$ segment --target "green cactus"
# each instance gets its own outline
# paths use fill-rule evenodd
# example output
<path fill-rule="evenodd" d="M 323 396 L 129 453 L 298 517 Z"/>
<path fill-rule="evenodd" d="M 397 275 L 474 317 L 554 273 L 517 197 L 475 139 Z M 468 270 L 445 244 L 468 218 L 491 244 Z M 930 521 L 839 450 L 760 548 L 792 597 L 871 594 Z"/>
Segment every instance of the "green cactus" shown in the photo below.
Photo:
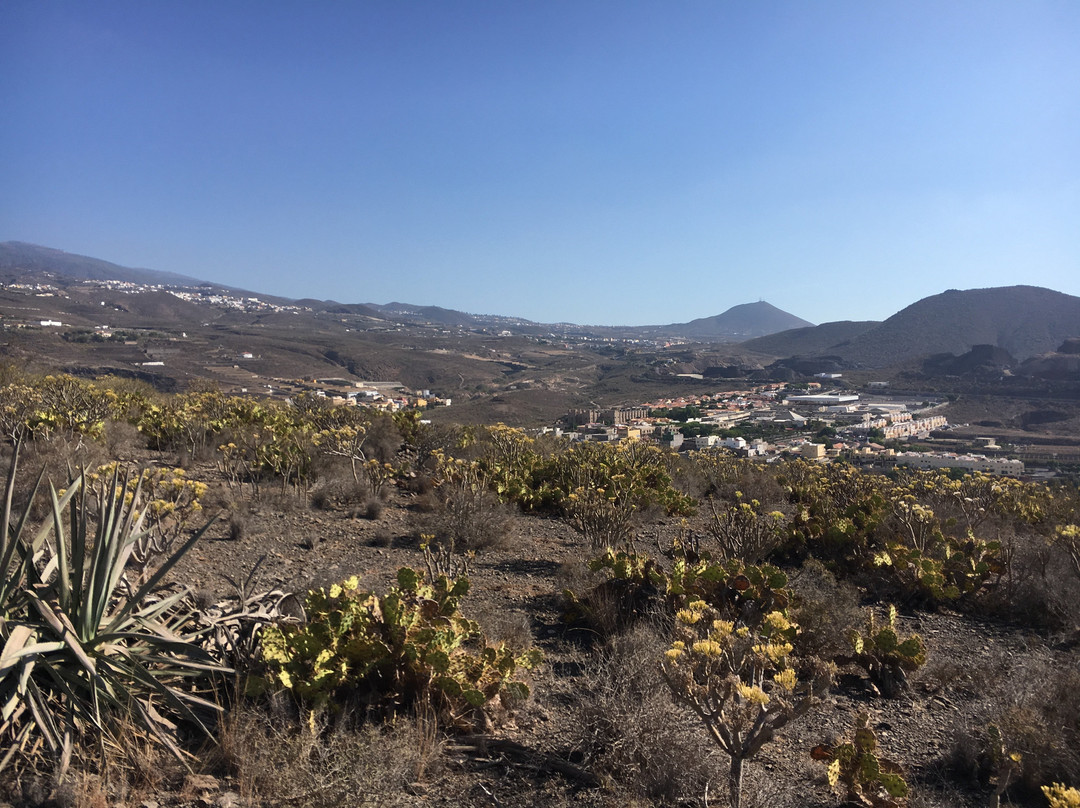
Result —
<path fill-rule="evenodd" d="M 771 564 L 750 565 L 733 558 L 715 563 L 706 556 L 693 561 L 681 556 L 676 558 L 669 574 L 647 555 L 609 549 L 588 564 L 591 571 L 608 570 L 611 577 L 592 592 L 579 598 L 572 592 L 564 592 L 570 613 L 579 617 L 588 614 L 590 600 L 600 595 L 609 603 L 612 595 L 618 594 L 618 601 L 629 609 L 645 604 L 655 595 L 661 596 L 666 602 L 667 608 L 674 612 L 694 601 L 705 601 L 725 618 L 755 628 L 768 613 L 785 610 L 791 600 L 786 574 Z"/>
<path fill-rule="evenodd" d="M 869 724 L 869 714 L 864 712 L 858 716 L 853 740 L 834 747 L 824 746 L 815 747 L 810 754 L 816 759 L 828 762 L 828 782 L 834 790 L 843 792 L 849 802 L 874 808 L 898 808 L 906 803 L 909 788 L 901 773 L 901 768 L 892 761 L 877 756 L 877 738 Z"/>
<path fill-rule="evenodd" d="M 849 637 L 854 655 L 837 661 L 853 662 L 864 668 L 881 694 L 891 699 L 907 687 L 907 673 L 920 667 L 926 662 L 926 647 L 918 633 L 902 638 L 896 627 L 897 610 L 891 605 L 888 610 L 888 624 L 881 626 L 877 625 L 873 611 L 868 608 L 868 617 L 865 631 L 851 630 Z"/>
<path fill-rule="evenodd" d="M 311 591 L 306 600 L 307 624 L 269 626 L 263 633 L 262 646 L 266 675 L 254 681 L 256 691 L 278 686 L 291 690 L 301 701 L 315 708 L 336 707 L 349 700 L 384 710 L 406 709 L 419 700 L 429 700 L 452 722 L 468 721 L 469 716 L 498 697 L 525 698 L 530 690 L 517 675 L 542 661 L 537 649 L 521 652 L 502 646 L 487 646 L 479 624 L 460 615 L 459 604 L 470 588 L 467 578 L 452 581 L 443 576 L 428 584 L 421 572 L 404 567 L 398 571 L 397 584 L 383 597 L 359 589 L 356 577 L 324 590 Z"/>
<path fill-rule="evenodd" d="M 994 792 L 990 801 L 991 808 L 999 808 L 1001 797 L 1011 781 L 1020 771 L 1022 757 L 1020 753 L 1010 751 L 998 726 L 994 724 L 989 724 L 986 729 L 986 741 L 987 761 L 991 769 L 994 788 Z"/>

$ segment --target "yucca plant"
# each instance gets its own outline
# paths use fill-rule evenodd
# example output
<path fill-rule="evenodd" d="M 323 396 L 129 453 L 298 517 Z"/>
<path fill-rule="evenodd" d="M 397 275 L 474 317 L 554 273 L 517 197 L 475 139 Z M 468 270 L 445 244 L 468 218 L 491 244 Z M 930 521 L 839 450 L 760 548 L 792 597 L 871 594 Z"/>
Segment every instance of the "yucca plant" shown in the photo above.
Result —
<path fill-rule="evenodd" d="M 14 760 L 49 755 L 61 773 L 69 766 L 74 749 L 97 743 L 104 754 L 122 749 L 116 738 L 135 731 L 183 760 L 178 734 L 181 723 L 209 735 L 206 719 L 218 707 L 200 694 L 193 682 L 221 668 L 200 645 L 185 590 L 163 591 L 160 582 L 206 529 L 193 535 L 137 589 L 124 578 L 125 565 L 146 528 L 146 511 L 140 507 L 141 488 L 116 471 L 92 491 L 80 474 L 59 495 L 50 483 L 51 517 L 35 531 L 29 529 L 31 504 L 43 481 L 39 476 L 28 503 L 19 515 L 12 512 L 19 451 L 14 447 L 0 523 L 0 746 L 7 750 L 0 759 L 0 771 Z"/>

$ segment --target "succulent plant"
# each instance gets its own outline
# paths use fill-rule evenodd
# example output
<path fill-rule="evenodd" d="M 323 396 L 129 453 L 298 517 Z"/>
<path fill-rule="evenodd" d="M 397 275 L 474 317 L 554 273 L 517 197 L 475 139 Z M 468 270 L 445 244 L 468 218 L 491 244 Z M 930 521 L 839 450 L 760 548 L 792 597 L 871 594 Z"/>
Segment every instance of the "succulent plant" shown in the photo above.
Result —
<path fill-rule="evenodd" d="M 877 738 L 869 723 L 869 714 L 864 712 L 857 717 L 853 740 L 834 746 L 816 746 L 810 753 L 815 759 L 828 762 L 828 782 L 833 789 L 842 792 L 849 802 L 874 808 L 897 808 L 905 804 L 909 789 L 899 766 L 890 760 L 877 756 Z"/>

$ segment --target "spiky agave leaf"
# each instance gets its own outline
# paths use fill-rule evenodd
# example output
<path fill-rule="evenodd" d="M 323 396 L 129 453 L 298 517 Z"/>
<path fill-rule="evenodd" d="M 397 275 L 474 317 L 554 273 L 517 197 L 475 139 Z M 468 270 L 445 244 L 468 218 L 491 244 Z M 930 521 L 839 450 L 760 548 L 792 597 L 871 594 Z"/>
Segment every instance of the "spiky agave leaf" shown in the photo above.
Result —
<path fill-rule="evenodd" d="M 206 529 L 200 530 L 167 559 L 149 580 L 131 594 L 123 574 L 134 545 L 145 530 L 145 512 L 139 508 L 140 487 L 116 471 L 106 485 L 98 489 L 92 508 L 83 476 L 76 477 L 61 496 L 51 489 L 52 517 L 30 542 L 21 537 L 29 514 L 29 504 L 6 539 L 2 553 L 5 593 L 0 623 L 0 739 L 11 742 L 11 750 L 0 761 L 0 770 L 17 755 L 33 747 L 38 736 L 64 769 L 75 740 L 94 736 L 118 745 L 115 729 L 122 724 L 144 735 L 180 758 L 184 756 L 174 738 L 178 720 L 210 733 L 200 714 L 219 709 L 216 704 L 179 685 L 212 672 L 225 672 L 197 642 L 201 633 L 180 591 L 160 596 L 155 593 L 164 577 Z M 11 525 L 11 492 L 14 482 L 9 478 L 2 523 Z"/>

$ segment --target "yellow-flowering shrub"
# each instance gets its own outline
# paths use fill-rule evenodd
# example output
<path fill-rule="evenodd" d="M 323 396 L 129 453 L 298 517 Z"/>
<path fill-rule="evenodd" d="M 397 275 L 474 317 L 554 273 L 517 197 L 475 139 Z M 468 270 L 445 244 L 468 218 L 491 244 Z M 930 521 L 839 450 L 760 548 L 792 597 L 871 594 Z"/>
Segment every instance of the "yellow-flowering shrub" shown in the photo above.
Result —
<path fill-rule="evenodd" d="M 798 629 L 780 610 L 769 612 L 752 627 L 723 619 L 720 611 L 703 600 L 695 600 L 676 613 L 676 639 L 660 660 L 663 674 L 676 699 L 690 707 L 703 722 L 712 737 L 731 760 L 729 779 L 731 805 L 738 808 L 741 795 L 742 767 L 783 726 L 805 713 L 831 680 L 832 667 L 813 663 L 800 665 L 790 656 Z"/>
<path fill-rule="evenodd" d="M 1062 784 L 1054 784 L 1050 786 L 1043 786 L 1042 790 L 1048 801 L 1050 808 L 1080 808 L 1080 790 L 1066 786 Z"/>

